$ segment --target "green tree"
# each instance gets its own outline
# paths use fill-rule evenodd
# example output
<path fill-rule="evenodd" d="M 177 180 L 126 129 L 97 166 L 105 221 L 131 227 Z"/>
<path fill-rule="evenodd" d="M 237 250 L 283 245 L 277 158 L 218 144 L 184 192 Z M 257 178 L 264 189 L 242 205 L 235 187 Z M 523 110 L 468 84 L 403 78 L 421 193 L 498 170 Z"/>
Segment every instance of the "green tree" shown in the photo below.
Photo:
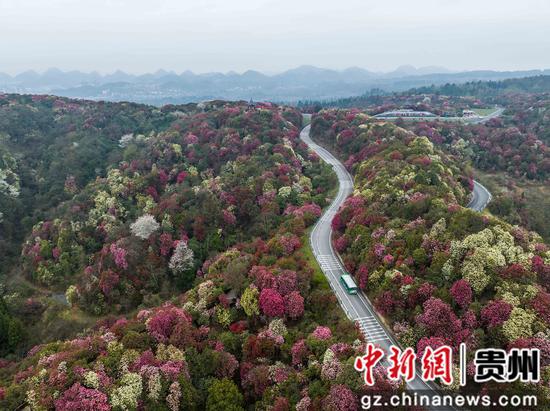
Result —
<path fill-rule="evenodd" d="M 206 411 L 216 411 L 220 410 L 231 411 L 236 411 L 245 410 L 242 406 L 243 402 L 243 396 L 236 385 L 230 379 L 223 379 L 221 380 L 215 380 L 209 388 L 208 391 L 208 396 L 206 406 Z"/>

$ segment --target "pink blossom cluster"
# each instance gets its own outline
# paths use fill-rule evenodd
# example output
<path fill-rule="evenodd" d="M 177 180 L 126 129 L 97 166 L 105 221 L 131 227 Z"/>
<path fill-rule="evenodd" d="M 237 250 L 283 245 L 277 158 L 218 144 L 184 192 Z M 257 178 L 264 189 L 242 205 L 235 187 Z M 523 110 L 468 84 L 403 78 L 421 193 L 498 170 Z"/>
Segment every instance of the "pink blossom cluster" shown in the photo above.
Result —
<path fill-rule="evenodd" d="M 317 339 L 320 340 L 327 340 L 331 338 L 332 337 L 332 333 L 329 327 L 323 326 L 317 326 L 315 330 L 312 332 L 312 336 Z"/>
<path fill-rule="evenodd" d="M 377 257 L 381 258 L 384 254 L 386 250 L 386 246 L 381 243 L 375 243 L 374 248 L 374 253 Z"/>
<path fill-rule="evenodd" d="M 450 293 L 453 298 L 458 305 L 462 308 L 466 308 L 471 303 L 473 294 L 472 289 L 470 285 L 467 281 L 463 279 L 459 279 L 452 285 L 450 289 Z"/>
<path fill-rule="evenodd" d="M 222 214 L 223 220 L 226 225 L 233 226 L 235 225 L 237 220 L 235 216 L 232 212 L 225 209 L 222 212 Z"/>
<path fill-rule="evenodd" d="M 260 292 L 259 303 L 260 307 L 262 311 L 266 316 L 271 317 L 283 317 L 285 310 L 285 306 L 283 298 L 280 293 L 276 290 L 271 288 L 265 288 Z"/>
<path fill-rule="evenodd" d="M 285 298 L 285 312 L 288 317 L 295 319 L 299 318 L 303 315 L 304 311 L 304 299 L 298 291 L 291 291 Z"/>
<path fill-rule="evenodd" d="M 324 405 L 323 409 L 330 411 L 358 411 L 358 400 L 354 393 L 351 390 L 351 389 L 343 385 L 333 385 L 324 401 Z"/>
<path fill-rule="evenodd" d="M 186 144 L 196 144 L 199 142 L 199 138 L 195 135 L 191 133 L 189 133 L 185 138 L 184 140 Z"/>
<path fill-rule="evenodd" d="M 80 383 L 76 383 L 63 393 L 59 399 L 55 401 L 55 409 L 61 411 L 107 411 L 111 410 L 111 406 L 109 404 L 107 395 L 98 390 L 84 387 Z"/>
<path fill-rule="evenodd" d="M 302 364 L 306 358 L 309 352 L 306 343 L 304 339 L 301 339 L 294 343 L 294 344 L 291 349 L 292 360 L 292 364 L 295 366 Z"/>
<path fill-rule="evenodd" d="M 307 203 L 300 207 L 292 205 L 288 205 L 284 213 L 286 216 L 291 214 L 297 217 L 302 217 L 307 214 L 311 214 L 312 216 L 316 218 L 320 217 L 322 211 L 320 206 L 316 204 L 312 203 Z"/>
<path fill-rule="evenodd" d="M 283 250 L 283 254 L 288 256 L 292 254 L 295 250 L 301 247 L 301 242 L 299 238 L 299 237 L 294 234 L 287 233 L 279 238 L 279 242 L 282 247 Z"/>
<path fill-rule="evenodd" d="M 494 300 L 487 304 L 481 311 L 481 320 L 489 327 L 495 327 L 500 325 L 504 323 L 509 317 L 512 310 L 512 305 L 502 300 Z"/>
<path fill-rule="evenodd" d="M 159 342 L 165 342 L 169 339 L 177 325 L 182 322 L 190 323 L 192 319 L 184 310 L 169 304 L 168 304 L 154 312 L 154 314 L 147 320 L 147 328 L 150 334 Z"/>
<path fill-rule="evenodd" d="M 112 243 L 110 247 L 110 251 L 115 263 L 117 267 L 122 269 L 126 269 L 128 268 L 128 264 L 126 260 L 127 252 L 124 248 L 120 247 L 115 243 Z"/>

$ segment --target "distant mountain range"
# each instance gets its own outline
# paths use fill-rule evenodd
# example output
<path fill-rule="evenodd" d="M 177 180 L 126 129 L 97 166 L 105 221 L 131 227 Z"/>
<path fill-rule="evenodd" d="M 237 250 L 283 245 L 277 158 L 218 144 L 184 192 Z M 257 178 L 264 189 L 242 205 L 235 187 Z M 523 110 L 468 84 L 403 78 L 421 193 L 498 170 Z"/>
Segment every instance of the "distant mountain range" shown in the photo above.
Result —
<path fill-rule="evenodd" d="M 500 80 L 550 74 L 550 70 L 506 71 L 476 71 L 454 72 L 441 67 L 416 67 L 404 65 L 389 73 L 372 72 L 358 67 L 353 67 L 342 70 L 334 70 L 308 66 L 303 66 L 273 75 L 267 75 L 257 71 L 250 70 L 241 74 L 233 72 L 196 74 L 190 71 L 186 71 L 180 74 L 163 70 L 148 74 L 134 75 L 119 71 L 104 76 L 96 72 L 63 71 L 54 67 L 42 73 L 27 71 L 14 76 L 0 72 L 0 90 L 4 92 L 49 94 L 94 100 L 131 101 L 160 105 L 170 103 L 183 103 L 213 99 L 248 100 L 248 99 L 293 102 L 301 100 L 321 100 L 339 98 L 362 94 L 374 88 L 390 92 L 406 90 L 410 88 L 451 83 L 460 83 L 479 80 Z"/>

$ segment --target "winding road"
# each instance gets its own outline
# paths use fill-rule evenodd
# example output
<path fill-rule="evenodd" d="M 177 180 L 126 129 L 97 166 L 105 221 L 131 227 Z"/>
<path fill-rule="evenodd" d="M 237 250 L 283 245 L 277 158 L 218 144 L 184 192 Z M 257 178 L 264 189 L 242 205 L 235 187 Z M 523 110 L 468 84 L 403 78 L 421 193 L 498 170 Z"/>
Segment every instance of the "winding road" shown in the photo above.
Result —
<path fill-rule="evenodd" d="M 490 192 L 480 183 L 474 180 L 474 187 L 472 193 L 472 200 L 468 203 L 467 207 L 475 211 L 479 212 L 483 211 L 491 200 L 492 196 Z"/>
<path fill-rule="evenodd" d="M 361 290 L 355 295 L 348 294 L 339 281 L 341 275 L 347 273 L 339 256 L 333 248 L 331 240 L 332 234 L 331 222 L 338 210 L 345 200 L 353 191 L 353 178 L 340 161 L 328 151 L 314 142 L 310 136 L 310 124 L 302 130 L 300 137 L 303 141 L 327 163 L 331 165 L 337 176 L 339 183 L 339 187 L 337 195 L 313 228 L 310 235 L 310 242 L 313 253 L 346 315 L 353 321 L 357 322 L 367 341 L 378 344 L 387 354 L 391 345 L 399 345 L 392 334 L 378 315 L 367 297 Z M 490 193 L 480 184 L 475 182 L 472 200 L 468 207 L 480 212 L 490 200 Z M 424 382 L 418 375 L 413 381 L 407 383 L 407 388 L 412 391 L 432 395 L 437 394 L 437 387 L 429 383 Z M 441 407 L 440 409 L 454 409 Z"/>

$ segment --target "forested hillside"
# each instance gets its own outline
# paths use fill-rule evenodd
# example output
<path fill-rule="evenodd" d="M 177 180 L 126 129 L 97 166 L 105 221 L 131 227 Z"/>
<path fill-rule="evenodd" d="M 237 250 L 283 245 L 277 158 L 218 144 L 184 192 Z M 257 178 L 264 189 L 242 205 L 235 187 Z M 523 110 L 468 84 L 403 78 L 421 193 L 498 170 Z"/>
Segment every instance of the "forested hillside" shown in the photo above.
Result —
<path fill-rule="evenodd" d="M 376 106 L 406 101 L 409 105 L 412 101 L 420 102 L 428 95 L 432 99 L 442 97 L 450 99 L 454 102 L 459 102 L 465 99 L 471 99 L 493 104 L 497 103 L 504 104 L 510 96 L 546 94 L 550 93 L 550 75 L 540 75 L 523 78 L 514 78 L 498 81 L 474 81 L 463 83 L 449 83 L 442 85 L 434 85 L 423 87 L 412 88 L 406 91 L 391 93 L 379 88 L 374 88 L 362 95 L 338 99 L 319 101 L 300 101 L 297 106 L 305 110 L 318 110 L 324 107 L 343 108 L 360 108 L 369 109 Z M 455 110 L 457 107 L 452 106 Z"/>
<path fill-rule="evenodd" d="M 130 133 L 147 135 L 154 130 L 160 131 L 172 122 L 171 116 L 151 107 L 128 103 L 113 104 L 76 101 L 50 96 L 28 96 L 0 94 L 0 275 L 5 274 L 13 257 L 20 253 L 19 243 L 36 222 L 45 218 L 49 210 L 72 196 L 71 189 L 82 188 L 97 177 L 105 177 L 107 166 L 118 163 L 122 152 L 119 141 L 122 136 Z"/>
<path fill-rule="evenodd" d="M 358 328 L 345 317 L 308 247 L 308 232 L 337 188 L 334 174 L 298 137 L 303 117 L 294 109 L 278 105 L 213 102 L 199 105 L 171 106 L 158 110 L 145 106 L 117 107 L 117 120 L 133 115 L 138 125 L 99 135 L 91 130 L 88 138 L 109 144 L 101 160 L 85 150 L 78 155 L 99 166 L 76 178 L 77 161 L 62 167 L 61 184 L 51 173 L 48 185 L 51 204 L 29 203 L 28 218 L 37 220 L 22 239 L 10 238 L 10 246 L 23 250 L 7 274 L 0 311 L 0 409 L 14 409 L 27 404 L 33 409 L 83 410 L 140 409 L 167 410 L 194 409 L 357 410 L 360 396 L 372 391 L 386 395 L 403 390 L 405 385 L 388 381 L 381 367 L 375 368 L 376 386 L 369 389 L 353 366 L 355 356 L 365 353 L 365 341 Z M 417 123 L 406 128 L 378 121 L 358 110 L 324 110 L 312 118 L 312 137 L 340 157 L 355 177 L 355 191 L 333 219 L 334 244 L 347 267 L 403 345 L 415 347 L 420 354 L 429 346 L 468 344 L 468 370 L 476 347 L 532 347 L 541 349 L 543 370 L 541 383 L 520 387 L 519 383 L 499 385 L 499 392 L 531 392 L 542 398 L 548 395 L 550 300 L 550 250 L 538 235 L 486 213 L 480 214 L 465 208 L 473 183 L 468 163 L 475 157 L 457 147 L 458 135 L 478 130 Z M 18 163 L 6 159 L 5 196 L 16 202 Z M 42 105 L 51 98 L 8 97 L 12 106 L 23 105 L 29 112 L 56 110 Z M 86 111 L 105 109 L 102 103 L 64 101 Z M 4 147 L 12 153 L 30 149 L 13 143 Z M 475 126 L 489 129 L 509 126 L 501 125 Z"/>
<path fill-rule="evenodd" d="M 0 339 L 6 360 L 0 361 L 0 409 L 12 409 L 27 403 L 33 409 L 85 410 L 107 409 L 241 409 L 252 405 L 260 409 L 355 409 L 358 396 L 365 391 L 361 375 L 353 369 L 353 358 L 364 351 L 362 336 L 344 316 L 307 246 L 307 229 L 318 217 L 336 183 L 333 173 L 298 139 L 301 114 L 291 109 L 266 104 L 253 107 L 237 103 L 212 103 L 181 110 L 175 107 L 160 112 L 167 117 L 163 126 L 146 134 L 127 133 L 117 137 L 119 160 L 106 166 L 105 174 L 85 184 L 65 184 L 68 198 L 46 213 L 49 218 L 35 224 L 26 241 L 17 268 L 9 276 L 24 277 L 27 288 L 12 277 L 0 316 L 0 326 L 13 330 L 14 337 Z M 79 323 L 70 320 L 85 315 L 99 320 L 95 326 L 77 335 Z M 392 392 L 401 386 L 389 383 L 376 388 Z M 36 344 L 29 352 L 21 351 L 30 341 Z M 48 291 L 63 301 L 54 302 Z"/>

